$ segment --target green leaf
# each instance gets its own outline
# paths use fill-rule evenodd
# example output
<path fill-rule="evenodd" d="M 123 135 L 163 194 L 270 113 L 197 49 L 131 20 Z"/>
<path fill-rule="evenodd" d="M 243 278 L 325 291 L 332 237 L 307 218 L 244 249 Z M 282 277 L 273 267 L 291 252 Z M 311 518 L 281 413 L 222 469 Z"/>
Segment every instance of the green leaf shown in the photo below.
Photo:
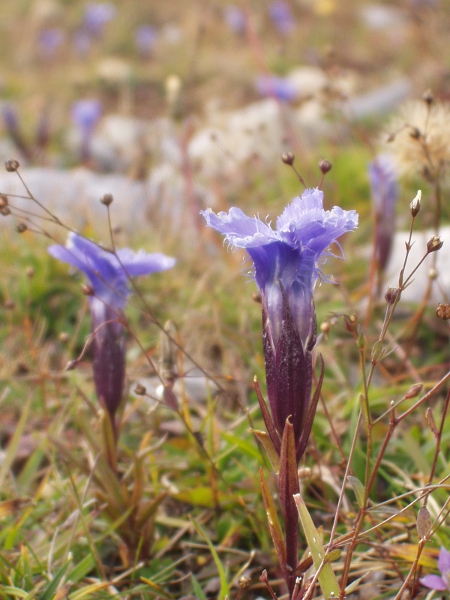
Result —
<path fill-rule="evenodd" d="M 331 597 L 338 598 L 340 593 L 338 581 L 329 562 L 324 561 L 325 552 L 318 532 L 310 516 L 306 506 L 300 494 L 296 494 L 294 497 L 297 507 L 302 525 L 313 560 L 314 565 L 316 569 L 320 568 L 320 572 L 318 576 L 319 583 L 322 590 L 323 596 L 327 599 Z"/>
<path fill-rule="evenodd" d="M 194 527 L 199 535 L 204 539 L 208 546 L 210 550 L 217 568 L 220 580 L 221 587 L 219 594 L 219 600 L 224 600 L 229 594 L 229 589 L 226 576 L 225 570 L 215 548 L 206 533 L 204 529 L 191 517 L 190 519 Z"/>
<path fill-rule="evenodd" d="M 70 564 L 70 560 L 60 569 L 39 598 L 39 600 L 52 600 L 57 589 L 68 568 Z"/>
<path fill-rule="evenodd" d="M 353 476 L 348 476 L 348 481 L 352 487 L 358 504 L 360 508 L 364 508 L 365 502 L 365 488 L 361 481 L 357 477 Z"/>

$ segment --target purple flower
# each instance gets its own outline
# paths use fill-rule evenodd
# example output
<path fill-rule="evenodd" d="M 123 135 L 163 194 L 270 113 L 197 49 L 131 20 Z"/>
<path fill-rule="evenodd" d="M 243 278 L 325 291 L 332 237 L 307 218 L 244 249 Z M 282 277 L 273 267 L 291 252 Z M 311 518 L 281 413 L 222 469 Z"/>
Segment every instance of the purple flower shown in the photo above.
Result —
<path fill-rule="evenodd" d="M 238 7 L 233 5 L 230 5 L 224 8 L 224 19 L 229 28 L 234 32 L 238 34 L 244 33 L 246 26 L 246 17 L 244 11 Z"/>
<path fill-rule="evenodd" d="M 41 53 L 45 58 L 51 58 L 55 53 L 59 47 L 63 44 L 65 37 L 65 32 L 60 28 L 50 28 L 41 31 L 39 35 L 39 45 Z"/>
<path fill-rule="evenodd" d="M 317 391 L 311 402 L 312 378 L 312 361 L 311 352 L 315 344 L 316 334 L 316 323 L 313 296 L 314 286 L 321 275 L 320 266 L 330 253 L 327 249 L 344 233 L 357 227 L 358 217 L 355 211 L 345 211 L 338 207 L 328 211 L 323 210 L 323 192 L 318 189 L 309 189 L 287 206 L 277 221 L 275 230 L 257 217 L 249 218 L 238 208 L 231 208 L 228 214 L 223 212 L 216 214 L 209 209 L 202 212 L 208 224 L 224 235 L 227 242 L 238 248 L 245 248 L 253 262 L 255 280 L 261 293 L 263 316 L 263 339 L 268 397 L 275 429 L 281 438 L 287 418 L 291 416 L 295 434 L 297 461 L 304 452 L 311 428 L 318 396 Z M 279 445 L 273 438 L 275 446 Z"/>
<path fill-rule="evenodd" d="M 269 11 L 269 15 L 279 31 L 281 33 L 285 35 L 290 33 L 295 27 L 295 20 L 292 14 L 290 6 L 285 0 L 276 0 L 270 4 Z"/>
<path fill-rule="evenodd" d="M 111 3 L 106 2 L 102 3 L 91 3 L 86 7 L 84 15 L 84 25 L 87 31 L 93 36 L 101 36 L 105 25 L 116 16 L 116 8 Z"/>
<path fill-rule="evenodd" d="M 271 75 L 259 75 L 256 80 L 256 87 L 259 93 L 264 96 L 275 98 L 281 101 L 288 102 L 293 101 L 298 98 L 298 93 L 288 78 L 284 78 Z"/>
<path fill-rule="evenodd" d="M 377 222 L 376 231 L 376 250 L 379 269 L 383 271 L 387 265 L 390 254 L 393 238 L 395 231 L 395 213 L 399 192 L 398 183 L 392 157 L 388 155 L 379 155 L 375 161 L 369 164 L 369 176 L 372 199 L 374 203 L 375 213 Z"/>
<path fill-rule="evenodd" d="M 90 145 L 92 136 L 95 128 L 102 114 L 102 105 L 100 101 L 93 99 L 84 99 L 73 103 L 71 110 L 72 119 L 79 129 L 81 134 L 81 156 L 82 160 L 87 160 L 90 155 Z"/>
<path fill-rule="evenodd" d="M 93 293 L 89 297 L 93 337 L 93 365 L 95 386 L 100 403 L 109 411 L 113 424 L 114 417 L 122 398 L 125 375 L 125 350 L 124 329 L 118 318 L 125 307 L 130 291 L 128 278 L 150 274 L 172 268 L 177 261 L 160 253 L 149 254 L 142 251 L 135 253 L 127 248 L 116 250 L 117 255 L 101 248 L 92 242 L 74 233 L 70 233 L 66 247 L 53 244 L 47 249 L 52 256 L 80 270 L 88 277 Z"/>
<path fill-rule="evenodd" d="M 155 43 L 157 38 L 157 32 L 156 28 L 150 25 L 142 25 L 136 29 L 135 34 L 135 42 L 138 50 L 143 56 L 147 56 L 151 54 L 154 48 Z"/>
<path fill-rule="evenodd" d="M 443 547 L 441 547 L 438 562 L 438 568 L 441 574 L 440 576 L 436 575 L 427 575 L 419 580 L 421 584 L 430 589 L 438 591 L 443 591 L 450 590 L 450 552 Z"/>

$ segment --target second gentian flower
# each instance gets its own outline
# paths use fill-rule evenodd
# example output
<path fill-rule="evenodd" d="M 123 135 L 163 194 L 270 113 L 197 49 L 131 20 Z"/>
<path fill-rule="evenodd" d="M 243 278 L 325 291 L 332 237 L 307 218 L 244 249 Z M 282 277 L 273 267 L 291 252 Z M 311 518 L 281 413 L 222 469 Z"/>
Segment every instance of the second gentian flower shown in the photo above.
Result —
<path fill-rule="evenodd" d="M 136 253 L 126 248 L 118 250 L 114 253 L 103 249 L 96 244 L 77 234 L 70 233 L 66 247 L 52 244 L 47 250 L 54 257 L 69 264 L 83 272 L 88 278 L 91 288 L 89 298 L 91 317 L 91 328 L 93 335 L 93 364 L 94 378 L 97 395 L 101 404 L 109 413 L 114 427 L 116 412 L 122 400 L 125 377 L 125 346 L 124 327 L 120 320 L 120 313 L 125 308 L 130 291 L 130 277 L 146 275 L 172 268 L 176 260 L 160 253 L 149 254 L 141 250 Z"/>
<path fill-rule="evenodd" d="M 316 342 L 316 321 L 313 297 L 313 291 L 317 281 L 321 275 L 320 266 L 331 252 L 327 250 L 341 235 L 356 228 L 358 223 L 358 213 L 335 207 L 330 211 L 323 210 L 323 192 L 318 189 L 309 189 L 287 206 L 276 222 L 276 228 L 256 217 L 248 217 L 238 208 L 231 208 L 229 212 L 214 213 L 209 209 L 202 213 L 209 225 L 224 235 L 229 244 L 246 250 L 253 262 L 255 279 L 261 294 L 263 319 L 263 344 L 266 372 L 267 391 L 273 423 L 278 436 L 282 437 L 286 420 L 290 417 L 294 430 L 297 462 L 304 453 L 311 429 L 318 394 L 311 400 L 313 374 L 311 352 Z M 272 439 L 276 448 L 280 447 L 279 440 Z"/>

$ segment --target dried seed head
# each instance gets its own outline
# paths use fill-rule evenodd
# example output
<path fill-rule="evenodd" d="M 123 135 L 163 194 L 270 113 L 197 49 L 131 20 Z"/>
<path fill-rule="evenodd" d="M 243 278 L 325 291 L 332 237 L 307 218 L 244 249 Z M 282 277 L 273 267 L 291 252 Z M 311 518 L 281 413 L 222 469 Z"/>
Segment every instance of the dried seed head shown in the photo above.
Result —
<path fill-rule="evenodd" d="M 400 290 L 397 288 L 388 288 L 388 289 L 385 295 L 385 299 L 388 304 L 394 304 L 397 300 L 400 293 Z"/>
<path fill-rule="evenodd" d="M 26 224 L 22 222 L 16 226 L 16 231 L 19 233 L 24 233 L 28 228 Z"/>
<path fill-rule="evenodd" d="M 6 161 L 5 164 L 6 171 L 10 172 L 14 172 L 18 170 L 20 166 L 19 162 L 17 160 L 13 159 Z"/>
<path fill-rule="evenodd" d="M 437 251 L 441 249 L 443 245 L 443 243 L 438 236 L 434 236 L 428 241 L 427 246 L 427 253 L 431 253 Z"/>
<path fill-rule="evenodd" d="M 65 343 L 66 343 L 70 340 L 70 336 L 69 333 L 65 332 L 60 332 L 59 337 L 60 342 Z"/>
<path fill-rule="evenodd" d="M 427 89 L 424 93 L 422 97 L 422 98 L 426 104 L 430 106 L 433 102 L 434 100 L 434 96 L 431 90 L 432 89 Z"/>
<path fill-rule="evenodd" d="M 433 181 L 450 170 L 450 145 L 448 141 L 450 134 L 450 104 L 435 100 L 431 103 L 422 100 L 407 102 L 400 110 L 399 114 L 393 118 L 388 130 L 391 132 L 389 150 L 394 155 L 399 175 L 419 175 Z"/>
<path fill-rule="evenodd" d="M 0 214 L 2 214 L 4 216 L 9 216 L 11 214 L 11 210 L 10 210 L 9 206 L 5 206 L 1 208 L 0 209 Z"/>
<path fill-rule="evenodd" d="M 134 389 L 134 393 L 139 396 L 145 396 L 147 391 L 145 386 L 139 383 L 137 383 Z"/>
<path fill-rule="evenodd" d="M 8 197 L 4 194 L 0 194 L 0 209 L 5 207 L 8 206 Z"/>
<path fill-rule="evenodd" d="M 109 193 L 105 193 L 100 200 L 100 202 L 106 206 L 110 206 L 112 204 L 113 200 L 113 195 Z"/>
<path fill-rule="evenodd" d="M 449 320 L 450 318 L 450 304 L 438 304 L 438 306 L 436 310 L 436 316 L 441 319 L 444 320 Z"/>
<path fill-rule="evenodd" d="M 323 160 L 319 162 L 319 168 L 324 175 L 329 172 L 332 168 L 332 164 L 330 161 L 326 160 Z"/>
<path fill-rule="evenodd" d="M 288 153 L 283 153 L 281 156 L 282 161 L 286 164 L 290 166 L 292 166 L 294 162 L 295 158 L 294 154 L 291 152 L 286 152 Z"/>
<path fill-rule="evenodd" d="M 258 292 L 253 292 L 252 295 L 252 300 L 257 303 L 261 304 L 262 302 L 262 298 L 260 293 Z"/>
<path fill-rule="evenodd" d="M 26 269 L 26 276 L 30 279 L 32 279 L 34 277 L 35 273 L 35 269 L 31 266 L 27 266 Z"/>
<path fill-rule="evenodd" d="M 93 296 L 94 294 L 94 290 L 91 284 L 86 284 L 86 283 L 81 286 L 81 290 L 83 294 L 89 296 Z"/>
<path fill-rule="evenodd" d="M 412 217 L 416 217 L 419 212 L 420 212 L 421 206 L 421 199 L 422 193 L 419 189 L 415 197 L 410 204 L 410 209 Z"/>
<path fill-rule="evenodd" d="M 244 573 L 238 580 L 238 587 L 241 589 L 246 589 L 251 585 L 252 581 L 251 576 L 247 574 Z"/>

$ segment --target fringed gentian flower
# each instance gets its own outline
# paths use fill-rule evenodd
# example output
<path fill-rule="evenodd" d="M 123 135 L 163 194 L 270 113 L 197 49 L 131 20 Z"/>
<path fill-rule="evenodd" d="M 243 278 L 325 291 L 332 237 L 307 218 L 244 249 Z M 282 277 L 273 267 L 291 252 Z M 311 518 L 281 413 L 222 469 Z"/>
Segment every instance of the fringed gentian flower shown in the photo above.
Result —
<path fill-rule="evenodd" d="M 95 99 L 85 99 L 74 102 L 71 108 L 71 112 L 72 120 L 78 128 L 81 136 L 81 149 L 80 154 L 83 161 L 89 159 L 90 155 L 90 147 L 92 138 L 95 128 L 101 117 L 102 113 L 102 106 L 101 102 Z"/>
<path fill-rule="evenodd" d="M 393 238 L 395 231 L 395 216 L 396 206 L 399 194 L 399 187 L 393 159 L 391 156 L 384 154 L 377 157 L 375 161 L 369 164 L 369 177 L 371 190 L 371 194 L 374 205 L 376 218 L 376 239 L 375 244 L 378 266 L 379 270 L 383 272 L 389 260 Z"/>
<path fill-rule="evenodd" d="M 256 88 L 261 95 L 274 98 L 283 102 L 290 102 L 295 100 L 298 98 L 299 94 L 293 85 L 291 81 L 287 78 L 270 75 L 259 75 L 256 80 Z"/>
<path fill-rule="evenodd" d="M 438 568 L 441 574 L 440 576 L 431 574 L 425 576 L 419 580 L 421 584 L 430 589 L 438 591 L 450 591 L 450 552 L 443 547 L 441 547 L 438 562 Z"/>
<path fill-rule="evenodd" d="M 229 5 L 224 8 L 223 14 L 225 22 L 232 31 L 237 34 L 242 34 L 245 32 L 246 24 L 246 19 L 245 12 L 237 6 L 233 5 Z"/>
<path fill-rule="evenodd" d="M 47 250 L 54 257 L 69 264 L 83 272 L 88 278 L 93 291 L 89 296 L 93 340 L 93 364 L 94 378 L 97 395 L 102 406 L 109 412 L 113 425 L 116 412 L 122 400 L 125 376 L 125 349 L 124 326 L 119 322 L 120 312 L 124 309 L 130 292 L 129 277 L 146 275 L 172 268 L 177 261 L 161 253 L 148 254 L 141 250 L 137 254 L 127 248 L 116 250 L 117 255 L 101 248 L 92 242 L 76 234 L 70 233 L 66 247 L 52 244 Z"/>
<path fill-rule="evenodd" d="M 292 14 L 290 6 L 285 0 L 276 0 L 270 4 L 269 9 L 269 13 L 272 20 L 281 34 L 286 35 L 290 33 L 295 27 L 295 20 Z"/>
<path fill-rule="evenodd" d="M 274 446 L 278 452 L 286 421 L 290 417 L 294 430 L 297 462 L 304 452 L 310 433 L 318 398 L 317 390 L 311 400 L 313 372 L 311 352 L 316 342 L 316 321 L 312 290 L 321 274 L 319 266 L 330 252 L 326 249 L 344 233 L 357 227 L 358 217 L 356 211 L 345 211 L 338 207 L 328 211 L 323 210 L 323 192 L 318 189 L 309 189 L 287 206 L 277 221 L 275 231 L 270 225 L 256 217 L 250 218 L 238 208 L 231 208 L 228 214 L 223 212 L 216 214 L 209 209 L 202 213 L 209 225 L 224 235 L 227 242 L 238 248 L 245 248 L 253 262 L 255 279 L 261 294 L 263 319 L 263 343 L 266 372 L 267 390 L 274 429 L 265 421 Z"/>
<path fill-rule="evenodd" d="M 158 35 L 156 28 L 150 25 L 141 25 L 136 29 L 135 34 L 135 43 L 138 50 L 142 57 L 146 57 L 150 56 L 153 52 Z"/>

